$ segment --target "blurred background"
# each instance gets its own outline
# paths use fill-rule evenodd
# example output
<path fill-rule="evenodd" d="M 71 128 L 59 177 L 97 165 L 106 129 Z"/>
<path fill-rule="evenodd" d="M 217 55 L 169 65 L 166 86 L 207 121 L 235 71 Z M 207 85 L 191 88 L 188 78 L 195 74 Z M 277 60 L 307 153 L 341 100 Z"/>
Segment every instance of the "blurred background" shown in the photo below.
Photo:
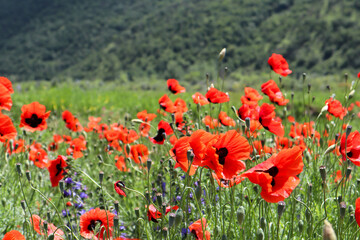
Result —
<path fill-rule="evenodd" d="M 62 82 L 66 80 L 107 81 L 116 81 L 120 84 L 142 84 L 142 89 L 152 89 L 157 81 L 169 78 L 176 78 L 194 86 L 205 79 L 205 73 L 216 74 L 218 68 L 217 57 L 222 48 L 228 49 L 222 66 L 227 66 L 229 70 L 228 78 L 232 89 L 237 89 L 241 86 L 268 80 L 270 71 L 266 61 L 273 52 L 281 54 L 286 58 L 293 73 L 290 78 L 299 79 L 304 71 L 318 83 L 340 81 L 345 71 L 354 76 L 360 69 L 360 1 L 346 0 L 222 0 L 171 0 L 69 0 L 0 0 L 0 75 L 5 76 L 16 82 L 20 81 L 41 80 Z"/>

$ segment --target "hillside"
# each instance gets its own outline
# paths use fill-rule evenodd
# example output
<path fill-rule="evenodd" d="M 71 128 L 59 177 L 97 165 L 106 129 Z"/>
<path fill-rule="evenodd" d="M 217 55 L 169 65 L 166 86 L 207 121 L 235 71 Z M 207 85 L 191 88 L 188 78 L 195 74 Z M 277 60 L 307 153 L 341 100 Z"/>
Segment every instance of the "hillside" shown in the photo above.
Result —
<path fill-rule="evenodd" d="M 266 59 L 274 52 L 283 54 L 288 60 L 295 74 L 305 71 L 326 74 L 347 70 L 357 72 L 360 68 L 360 25 L 359 18 L 360 2 L 348 0 L 341 1 L 331 0 L 316 1 L 304 0 L 225 0 L 221 1 L 209 0 L 176 0 L 172 1 L 160 0 L 108 0 L 104 1 L 88 0 L 61 1 L 31 0 L 17 0 L 15 5 L 12 1 L 0 0 L 0 50 L 0 74 L 19 80 L 46 79 L 61 79 L 67 77 L 75 79 L 96 79 L 133 81 L 140 77 L 157 77 L 162 78 L 182 76 L 191 81 L 203 76 L 204 72 L 215 67 L 215 58 L 223 46 L 227 48 L 226 64 L 233 73 L 239 69 L 246 72 L 263 71 L 267 70 Z"/>

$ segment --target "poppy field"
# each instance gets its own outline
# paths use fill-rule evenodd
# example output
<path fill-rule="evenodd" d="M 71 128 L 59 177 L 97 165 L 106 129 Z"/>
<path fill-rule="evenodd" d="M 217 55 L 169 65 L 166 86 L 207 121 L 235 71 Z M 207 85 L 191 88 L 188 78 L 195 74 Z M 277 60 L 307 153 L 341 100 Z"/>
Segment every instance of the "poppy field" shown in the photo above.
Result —
<path fill-rule="evenodd" d="M 0 182 L 1 199 L 0 218 L 0 233 L 5 240 L 22 239 L 113 239 L 339 239 L 358 239 L 360 235 L 360 177 L 358 169 L 360 165 L 360 134 L 357 129 L 360 116 L 360 104 L 356 91 L 360 76 L 344 75 L 341 90 L 337 89 L 335 94 L 312 90 L 305 73 L 298 79 L 303 89 L 295 94 L 281 84 L 293 76 L 291 68 L 283 56 L 275 53 L 265 60 L 269 65 L 269 79 L 261 79 L 261 88 L 244 87 L 241 93 L 226 92 L 226 69 L 221 64 L 225 54 L 225 49 L 218 54 L 218 76 L 206 76 L 204 90 L 196 93 L 176 79 L 167 79 L 161 92 L 118 92 L 110 87 L 105 94 L 101 94 L 101 87 L 87 90 L 79 88 L 73 95 L 69 86 L 52 86 L 43 90 L 41 85 L 22 87 L 5 77 L 0 77 L 0 139 L 1 143 Z"/>

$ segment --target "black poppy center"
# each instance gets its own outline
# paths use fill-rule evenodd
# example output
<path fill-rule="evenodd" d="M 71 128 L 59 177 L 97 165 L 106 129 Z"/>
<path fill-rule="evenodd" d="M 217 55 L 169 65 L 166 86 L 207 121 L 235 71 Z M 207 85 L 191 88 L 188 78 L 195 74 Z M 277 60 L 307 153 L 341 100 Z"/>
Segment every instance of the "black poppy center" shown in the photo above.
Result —
<path fill-rule="evenodd" d="M 274 166 L 269 169 L 265 171 L 264 172 L 268 173 L 272 178 L 271 185 L 273 186 L 275 185 L 275 181 L 274 177 L 278 174 L 279 170 L 278 169 L 276 166 Z"/>
<path fill-rule="evenodd" d="M 353 153 L 352 152 L 348 152 L 347 155 L 350 159 L 353 155 Z"/>
<path fill-rule="evenodd" d="M 259 121 L 260 123 L 266 130 L 270 130 L 269 129 L 268 127 L 263 125 L 262 122 L 262 118 L 260 116 Z"/>
<path fill-rule="evenodd" d="M 161 127 L 158 131 L 157 135 L 153 138 L 156 142 L 161 142 L 165 140 L 164 137 L 165 130 L 162 128 Z"/>
<path fill-rule="evenodd" d="M 169 91 L 171 91 L 174 95 L 176 92 L 176 90 L 172 88 L 174 87 L 170 86 L 168 87 Z"/>
<path fill-rule="evenodd" d="M 26 118 L 25 121 L 30 127 L 35 128 L 41 124 L 43 120 L 42 118 L 37 118 L 39 117 L 35 114 L 32 114 L 30 118 Z"/>
<path fill-rule="evenodd" d="M 90 231 L 94 231 L 95 229 L 97 224 L 101 225 L 102 223 L 102 221 L 100 220 L 91 220 L 89 225 L 88 226 L 88 230 Z"/>
<path fill-rule="evenodd" d="M 56 165 L 57 172 L 55 176 L 58 176 L 62 171 L 63 170 L 61 166 L 61 162 Z"/>
<path fill-rule="evenodd" d="M 226 164 L 225 163 L 225 158 L 228 154 L 228 150 L 225 148 L 219 148 L 221 149 L 217 149 L 216 152 L 216 153 L 219 157 L 219 163 L 222 165 Z"/>

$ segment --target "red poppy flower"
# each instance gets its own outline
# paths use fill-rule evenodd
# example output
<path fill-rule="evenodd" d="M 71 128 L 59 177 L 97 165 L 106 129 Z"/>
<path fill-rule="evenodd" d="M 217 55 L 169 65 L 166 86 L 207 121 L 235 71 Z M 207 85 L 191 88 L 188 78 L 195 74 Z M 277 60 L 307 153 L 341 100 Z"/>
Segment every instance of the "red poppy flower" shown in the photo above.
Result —
<path fill-rule="evenodd" d="M 104 135 L 107 141 L 110 142 L 111 142 L 118 139 L 120 134 L 121 133 L 117 130 L 113 130 L 112 129 L 104 131 Z"/>
<path fill-rule="evenodd" d="M 231 130 L 220 136 L 215 140 L 213 141 L 206 147 L 206 155 L 201 164 L 203 166 L 205 166 L 214 170 L 218 177 L 222 179 L 232 179 L 238 173 L 246 168 L 245 163 L 240 160 L 245 160 L 249 158 L 250 154 L 250 146 L 247 140 L 242 136 L 235 130 Z"/>
<path fill-rule="evenodd" d="M 183 99 L 179 98 L 177 98 L 174 103 L 175 109 L 176 107 L 176 112 L 180 112 L 183 113 L 188 111 L 188 109 L 186 103 Z"/>
<path fill-rule="evenodd" d="M 246 104 L 251 106 L 253 105 L 257 105 L 259 100 L 263 99 L 263 98 L 258 92 L 258 91 L 250 87 L 245 87 L 244 92 L 245 92 L 245 96 L 242 96 L 240 100 L 241 100 L 242 104 Z"/>
<path fill-rule="evenodd" d="M 196 93 L 192 95 L 193 102 L 196 104 L 200 104 L 202 106 L 208 104 L 209 104 L 209 102 L 206 97 L 201 94 L 202 93 L 197 92 Z"/>
<path fill-rule="evenodd" d="M 205 240 L 203 239 L 210 240 L 211 238 L 211 236 L 209 231 L 205 231 L 205 233 L 204 235 L 203 229 L 206 229 L 207 225 L 206 223 L 206 219 L 204 218 L 203 218 L 196 221 L 192 224 L 189 227 L 190 232 L 196 236 L 194 237 L 198 240 Z M 204 237 L 205 234 L 205 239 Z"/>
<path fill-rule="evenodd" d="M 159 101 L 160 108 L 167 112 L 172 113 L 174 113 L 176 109 L 173 102 L 171 100 L 165 93 L 159 100 L 158 103 Z"/>
<path fill-rule="evenodd" d="M 180 167 L 184 172 L 188 172 L 189 170 L 189 175 L 193 175 L 195 173 L 198 166 L 197 165 L 191 164 L 190 171 L 189 169 L 190 163 L 187 156 L 188 155 L 188 151 L 192 149 L 189 143 L 190 139 L 191 138 L 186 136 L 179 139 L 178 140 L 174 145 L 174 146 L 170 151 L 170 155 L 176 162 L 174 168 Z"/>
<path fill-rule="evenodd" d="M 17 230 L 14 230 L 7 232 L 4 236 L 3 240 L 26 240 L 24 236 L 18 231 Z"/>
<path fill-rule="evenodd" d="M 260 109 L 259 116 L 259 121 L 264 128 L 278 136 L 284 136 L 284 128 L 281 122 L 276 120 L 275 119 L 275 107 L 272 105 L 265 103 L 263 103 Z"/>
<path fill-rule="evenodd" d="M 80 217 L 80 235 L 85 238 L 88 239 L 92 239 L 94 238 L 99 239 L 103 239 L 103 236 L 105 233 L 108 239 L 110 235 L 111 237 L 112 230 L 113 224 L 114 226 L 113 219 L 115 215 L 109 211 L 101 210 L 100 208 L 96 208 L 87 212 Z M 100 231 L 95 235 L 94 231 L 95 229 L 99 229 Z"/>
<path fill-rule="evenodd" d="M 328 112 L 334 116 L 341 119 L 342 120 L 345 115 L 346 117 L 347 112 L 346 108 L 342 107 L 342 106 L 341 102 L 332 98 L 331 98 L 327 100 L 326 99 L 325 103 L 328 107 Z"/>
<path fill-rule="evenodd" d="M 220 121 L 221 124 L 225 126 L 228 126 L 235 127 L 236 123 L 235 121 L 226 114 L 226 112 L 221 111 L 218 117 Z"/>
<path fill-rule="evenodd" d="M 25 152 L 25 146 L 24 148 L 25 142 L 23 139 L 18 139 L 20 140 L 14 140 L 11 147 L 10 141 L 9 140 L 6 144 L 7 148 L 7 151 L 10 155 L 16 153 Z"/>
<path fill-rule="evenodd" d="M 281 106 L 285 106 L 289 101 L 290 100 L 286 99 L 285 98 L 277 85 L 274 81 L 270 79 L 270 80 L 266 82 L 261 85 L 261 91 L 269 97 L 270 101 L 277 104 Z"/>
<path fill-rule="evenodd" d="M 168 89 L 174 94 L 176 95 L 177 94 L 185 92 L 187 90 L 183 87 L 182 87 L 176 79 L 168 79 L 167 82 Z"/>
<path fill-rule="evenodd" d="M 271 57 L 268 59 L 268 63 L 272 70 L 276 73 L 281 75 L 285 77 L 289 74 L 293 73 L 292 72 L 289 68 L 289 66 L 287 62 L 283 56 L 282 55 L 273 53 Z"/>
<path fill-rule="evenodd" d="M 11 96 L 8 89 L 4 86 L 0 84 L 0 110 L 4 109 L 5 110 L 10 111 L 13 104 L 12 101 Z"/>
<path fill-rule="evenodd" d="M 45 235 L 44 228 L 44 220 L 43 220 L 37 215 L 32 215 L 30 219 L 30 223 L 31 223 L 34 229 L 37 233 L 41 235 Z M 48 223 L 47 235 L 53 234 L 55 238 L 53 239 L 58 240 L 63 240 L 64 238 L 64 233 L 61 229 L 56 227 L 54 224 L 50 223 Z"/>
<path fill-rule="evenodd" d="M 50 115 L 50 111 L 46 112 L 46 110 L 45 106 L 37 102 L 33 102 L 33 103 L 27 105 L 23 105 L 21 109 L 22 113 L 21 116 L 21 120 L 20 127 L 23 127 L 30 132 L 41 131 L 45 130 L 47 128 L 47 124 L 46 120 L 49 116 Z"/>
<path fill-rule="evenodd" d="M 67 154 L 70 155 L 75 159 L 82 157 L 83 155 L 82 151 L 86 150 L 86 141 L 82 139 L 80 137 L 72 140 L 69 147 L 66 151 Z"/>
<path fill-rule="evenodd" d="M 360 228 L 360 197 L 356 199 L 355 206 L 355 218 L 358 225 Z"/>
<path fill-rule="evenodd" d="M 263 128 L 263 127 L 258 120 L 250 120 L 250 132 L 248 128 L 245 128 L 245 132 L 247 137 L 249 138 L 251 136 L 255 138 L 258 136 L 258 131 Z"/>
<path fill-rule="evenodd" d="M 0 142 L 5 142 L 7 141 L 15 138 L 17 134 L 16 128 L 14 126 L 11 119 L 8 116 L 4 115 L 0 112 Z"/>
<path fill-rule="evenodd" d="M 166 121 L 161 120 L 158 125 L 158 132 L 156 136 L 151 138 L 150 139 L 151 142 L 155 144 L 163 144 L 165 140 L 166 136 L 166 135 L 170 135 L 173 134 L 173 131 L 169 123 L 165 122 Z"/>
<path fill-rule="evenodd" d="M 300 174 L 303 170 L 302 151 L 300 147 L 296 146 L 296 147 L 290 149 L 286 149 L 281 151 L 277 155 L 275 154 L 265 161 L 250 169 L 240 176 L 247 177 L 252 183 L 259 184 L 262 188 L 261 195 L 264 200 L 268 202 L 273 202 L 273 203 L 281 201 L 290 196 L 291 192 L 293 191 L 300 181 L 300 179 L 296 175 Z"/>
<path fill-rule="evenodd" d="M 211 129 L 213 129 L 217 127 L 220 127 L 221 125 L 218 121 L 218 119 L 210 118 L 212 117 L 208 115 L 203 119 L 203 123 Z"/>
<path fill-rule="evenodd" d="M 73 115 L 70 111 L 66 110 L 62 113 L 62 118 L 66 124 L 66 127 L 72 131 L 78 132 L 76 131 L 82 131 L 83 129 L 83 128 L 78 119 L 75 117 Z"/>
<path fill-rule="evenodd" d="M 259 118 L 260 107 L 256 105 L 252 105 L 244 104 L 238 109 L 238 114 L 241 119 L 244 120 L 248 117 L 252 120 L 258 120 Z"/>
<path fill-rule="evenodd" d="M 131 146 L 130 153 L 130 158 L 134 160 L 135 163 L 140 164 L 146 163 L 146 162 L 148 158 L 149 152 L 147 146 L 143 144 L 139 144 Z"/>
<path fill-rule="evenodd" d="M 139 139 L 139 136 L 135 130 L 131 130 L 125 129 L 120 133 L 119 137 L 119 141 L 120 139 L 124 144 L 128 144 L 132 143 L 138 139 Z"/>
<path fill-rule="evenodd" d="M 216 141 L 217 136 L 207 132 L 203 130 L 196 130 L 191 136 L 189 140 L 190 148 L 191 146 L 194 155 L 193 164 L 193 165 L 197 165 L 200 166 L 202 161 L 203 161 L 206 156 L 206 149 L 209 144 L 211 146 L 210 142 Z"/>
<path fill-rule="evenodd" d="M 346 139 L 346 135 L 345 133 L 342 135 L 339 150 L 342 156 L 342 160 L 345 161 L 346 159 L 347 158 L 356 165 L 360 167 L 360 133 L 357 131 L 353 132 L 351 132 Z M 345 150 L 345 142 L 346 144 L 346 153 Z"/>
<path fill-rule="evenodd" d="M 11 81 L 8 78 L 4 77 L 0 77 L 0 85 L 2 85 L 8 90 L 9 94 L 13 94 L 14 92 Z"/>
<path fill-rule="evenodd" d="M 125 172 L 130 170 L 128 168 L 127 170 L 125 159 L 123 156 L 115 156 L 116 163 L 115 164 L 115 165 L 119 170 Z"/>
<path fill-rule="evenodd" d="M 123 189 L 125 189 L 125 185 L 122 181 L 118 181 L 114 183 L 114 188 L 117 193 L 121 196 L 127 197 L 126 196 L 126 194 Z"/>
<path fill-rule="evenodd" d="M 214 173 L 212 173 L 212 177 L 216 180 L 219 186 L 225 188 L 229 188 L 242 182 L 245 178 L 246 177 L 239 176 L 239 175 L 229 180 L 225 179 L 221 179 Z"/>
<path fill-rule="evenodd" d="M 157 117 L 157 115 L 153 113 L 147 113 L 147 110 L 143 110 L 143 111 L 137 113 L 137 118 L 140 119 L 145 122 L 149 122 L 153 120 L 153 119 Z"/>
<path fill-rule="evenodd" d="M 149 123 L 145 122 L 146 123 L 141 123 L 139 127 L 140 134 L 145 137 L 148 137 L 149 135 L 149 133 L 151 126 Z"/>
<path fill-rule="evenodd" d="M 40 143 L 38 143 L 34 142 L 30 147 L 29 158 L 29 160 L 33 161 L 34 165 L 40 168 L 47 168 L 49 163 L 48 160 L 47 152 L 43 149 Z"/>
<path fill-rule="evenodd" d="M 156 209 L 154 205 L 150 204 L 149 207 L 147 214 L 148 218 L 148 221 L 152 221 L 157 223 L 158 221 L 156 220 L 162 217 L 162 213 Z M 166 210 L 165 214 L 169 213 L 172 210 L 176 210 L 180 208 L 177 206 L 172 206 L 174 207 L 169 206 L 165 208 L 167 209 Z"/>
<path fill-rule="evenodd" d="M 209 102 L 214 103 L 222 103 L 227 102 L 229 101 L 229 97 L 228 94 L 225 93 L 220 91 L 213 87 L 210 87 L 210 88 L 206 94 L 205 96 Z"/>
<path fill-rule="evenodd" d="M 50 180 L 52 184 L 52 187 L 57 187 L 59 183 L 60 180 L 63 179 L 66 172 L 65 168 L 68 166 L 66 162 L 66 157 L 61 155 L 59 155 L 56 160 L 50 160 L 48 169 L 50 176 Z"/>
<path fill-rule="evenodd" d="M 267 153 L 271 153 L 272 151 L 273 150 L 269 147 L 264 145 L 263 147 L 262 141 L 257 141 L 259 140 L 252 142 L 253 148 L 250 148 L 250 152 L 253 153 L 254 149 L 256 150 L 256 154 L 259 155 L 263 156 Z"/>

